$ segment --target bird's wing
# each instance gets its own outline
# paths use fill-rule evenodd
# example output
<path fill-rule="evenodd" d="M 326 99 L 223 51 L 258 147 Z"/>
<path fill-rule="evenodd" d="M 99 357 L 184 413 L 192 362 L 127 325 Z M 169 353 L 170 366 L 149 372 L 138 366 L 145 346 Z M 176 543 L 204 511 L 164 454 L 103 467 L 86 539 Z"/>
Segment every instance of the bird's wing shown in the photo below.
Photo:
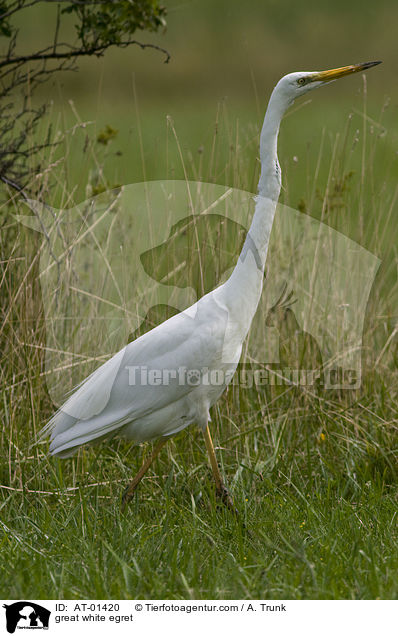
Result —
<path fill-rule="evenodd" d="M 189 309 L 172 317 L 157 327 L 126 346 L 87 378 L 70 397 L 42 431 L 42 436 L 51 432 L 52 443 L 51 450 L 56 452 L 79 445 L 108 434 L 127 423 L 151 413 L 182 398 L 195 388 L 195 383 L 187 382 L 184 370 L 203 374 L 204 370 L 220 364 L 227 318 L 227 314 L 210 292 Z M 152 381 L 158 372 L 158 381 L 148 382 L 150 372 L 153 372 Z"/>

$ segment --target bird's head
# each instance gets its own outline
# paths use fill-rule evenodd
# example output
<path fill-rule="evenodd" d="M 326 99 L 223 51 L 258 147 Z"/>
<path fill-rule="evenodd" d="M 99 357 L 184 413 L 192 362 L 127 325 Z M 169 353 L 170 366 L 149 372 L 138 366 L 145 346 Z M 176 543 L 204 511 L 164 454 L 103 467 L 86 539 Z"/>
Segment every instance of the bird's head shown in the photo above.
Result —
<path fill-rule="evenodd" d="M 308 92 L 314 89 L 336 80 L 342 77 L 363 71 L 373 66 L 380 64 L 380 61 L 372 61 L 333 69 L 324 71 L 302 72 L 294 72 L 282 77 L 276 86 L 274 92 L 288 103 L 293 103 L 295 99 Z"/>

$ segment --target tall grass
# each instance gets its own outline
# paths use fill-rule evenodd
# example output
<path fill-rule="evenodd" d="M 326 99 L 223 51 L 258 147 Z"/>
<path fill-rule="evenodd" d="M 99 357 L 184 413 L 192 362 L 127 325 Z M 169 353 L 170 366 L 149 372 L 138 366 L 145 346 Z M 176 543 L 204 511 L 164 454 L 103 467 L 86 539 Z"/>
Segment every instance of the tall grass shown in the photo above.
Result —
<path fill-rule="evenodd" d="M 285 186 L 282 201 L 320 219 L 375 252 L 382 260 L 367 308 L 362 355 L 363 383 L 357 391 L 325 391 L 289 385 L 276 389 L 232 385 L 212 410 L 212 426 L 220 464 L 240 514 L 238 519 L 217 507 L 209 468 L 200 433 L 193 427 L 170 441 L 142 483 L 132 504 L 123 515 L 120 510 L 120 493 L 150 447 L 134 448 L 117 438 L 93 448 L 82 448 L 74 459 L 60 461 L 49 457 L 46 444 L 34 445 L 37 432 L 53 411 L 45 363 L 47 337 L 39 280 L 42 237 L 17 224 L 12 213 L 22 212 L 16 196 L 9 192 L 1 210 L 1 422 L 1 593 L 2 597 L 169 598 L 390 598 L 398 596 L 396 512 L 397 480 L 397 366 L 396 312 L 398 288 L 396 269 L 396 189 L 388 166 L 393 164 L 384 125 L 363 109 L 361 114 L 353 114 L 335 136 L 320 125 L 318 152 L 310 146 L 307 166 L 303 153 L 296 162 L 294 153 L 300 145 L 300 125 L 292 129 L 289 118 L 280 144 Z M 242 128 L 221 105 L 210 144 L 188 149 L 181 143 L 177 124 L 169 118 L 165 134 L 166 175 L 220 183 L 253 191 L 258 177 L 258 125 Z M 88 127 L 79 121 L 66 132 L 42 174 L 31 178 L 38 194 L 68 208 L 80 199 L 117 185 L 122 179 L 109 168 L 117 140 L 102 145 Z M 134 150 L 128 160 L 139 165 L 148 179 L 153 176 L 145 163 L 145 117 L 141 111 L 141 152 Z M 73 189 L 81 152 L 91 171 L 80 180 L 80 192 Z M 310 127 L 314 118 L 301 116 L 302 127 Z"/>

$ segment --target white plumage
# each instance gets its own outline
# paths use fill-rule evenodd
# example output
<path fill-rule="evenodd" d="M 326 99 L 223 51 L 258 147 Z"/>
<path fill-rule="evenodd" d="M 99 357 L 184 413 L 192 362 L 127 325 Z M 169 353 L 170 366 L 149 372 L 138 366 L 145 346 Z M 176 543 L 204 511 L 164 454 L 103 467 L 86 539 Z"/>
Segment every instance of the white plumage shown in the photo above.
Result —
<path fill-rule="evenodd" d="M 171 318 L 126 346 L 90 375 L 76 390 L 49 422 L 43 432 L 51 431 L 50 453 L 63 457 L 69 456 L 81 445 L 108 435 L 117 430 L 121 435 L 138 443 L 161 436 L 176 433 L 195 421 L 204 428 L 207 424 L 209 408 L 224 390 L 226 386 L 207 386 L 203 371 L 208 368 L 208 375 L 213 369 L 227 371 L 235 368 L 240 356 L 242 342 L 237 338 L 234 352 L 234 365 L 222 362 L 223 341 L 226 324 L 227 310 L 222 297 L 223 288 L 217 290 L 203 297 L 189 309 Z M 151 372 L 163 371 L 168 384 L 148 384 L 148 377 Z M 187 373 L 202 371 L 201 383 L 196 386 L 188 382 Z"/>
<path fill-rule="evenodd" d="M 282 115 L 297 97 L 334 79 L 369 68 L 379 62 L 372 62 L 320 72 L 300 72 L 287 75 L 278 82 L 271 96 L 265 117 L 260 138 L 261 172 L 253 221 L 235 269 L 229 279 L 222 285 L 206 295 L 185 311 L 171 318 L 126 346 L 87 378 L 54 415 L 42 431 L 42 435 L 51 434 L 50 452 L 55 456 L 66 457 L 72 454 L 82 445 L 117 433 L 137 443 L 157 438 L 166 438 L 195 422 L 203 429 L 218 490 L 227 504 L 231 507 L 231 501 L 220 477 L 207 425 L 210 418 L 209 409 L 218 399 L 231 379 L 240 358 L 243 342 L 249 329 L 261 295 L 264 269 L 271 230 L 281 186 L 281 173 L 277 155 L 277 139 Z M 147 462 L 130 486 L 127 496 L 129 497 L 151 462 Z M 152 379 L 160 377 L 160 383 L 148 383 L 148 377 L 152 372 Z"/>

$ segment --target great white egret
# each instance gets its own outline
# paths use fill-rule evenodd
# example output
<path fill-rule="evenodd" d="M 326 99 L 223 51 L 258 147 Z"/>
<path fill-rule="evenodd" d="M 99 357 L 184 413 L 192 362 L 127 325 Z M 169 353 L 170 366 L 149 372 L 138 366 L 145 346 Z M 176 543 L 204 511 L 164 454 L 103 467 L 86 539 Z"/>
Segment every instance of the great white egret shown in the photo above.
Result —
<path fill-rule="evenodd" d="M 282 116 L 295 99 L 314 89 L 339 78 L 362 71 L 380 63 L 375 61 L 319 72 L 294 72 L 283 77 L 276 85 L 270 98 L 260 137 L 261 172 L 253 220 L 235 268 L 226 282 L 201 298 L 186 310 L 172 317 L 127 345 L 85 379 L 43 429 L 42 435 L 51 435 L 50 453 L 59 457 L 69 457 L 82 445 L 116 433 L 136 443 L 160 438 L 150 458 L 146 460 L 124 493 L 123 502 L 127 502 L 150 465 L 170 436 L 195 423 L 202 429 L 216 485 L 217 493 L 228 507 L 233 508 L 233 504 L 220 473 L 208 425 L 210 418 L 209 409 L 215 403 L 231 380 L 241 355 L 242 344 L 248 332 L 262 292 L 263 276 L 271 230 L 281 187 L 281 172 L 277 155 L 277 139 Z"/>

